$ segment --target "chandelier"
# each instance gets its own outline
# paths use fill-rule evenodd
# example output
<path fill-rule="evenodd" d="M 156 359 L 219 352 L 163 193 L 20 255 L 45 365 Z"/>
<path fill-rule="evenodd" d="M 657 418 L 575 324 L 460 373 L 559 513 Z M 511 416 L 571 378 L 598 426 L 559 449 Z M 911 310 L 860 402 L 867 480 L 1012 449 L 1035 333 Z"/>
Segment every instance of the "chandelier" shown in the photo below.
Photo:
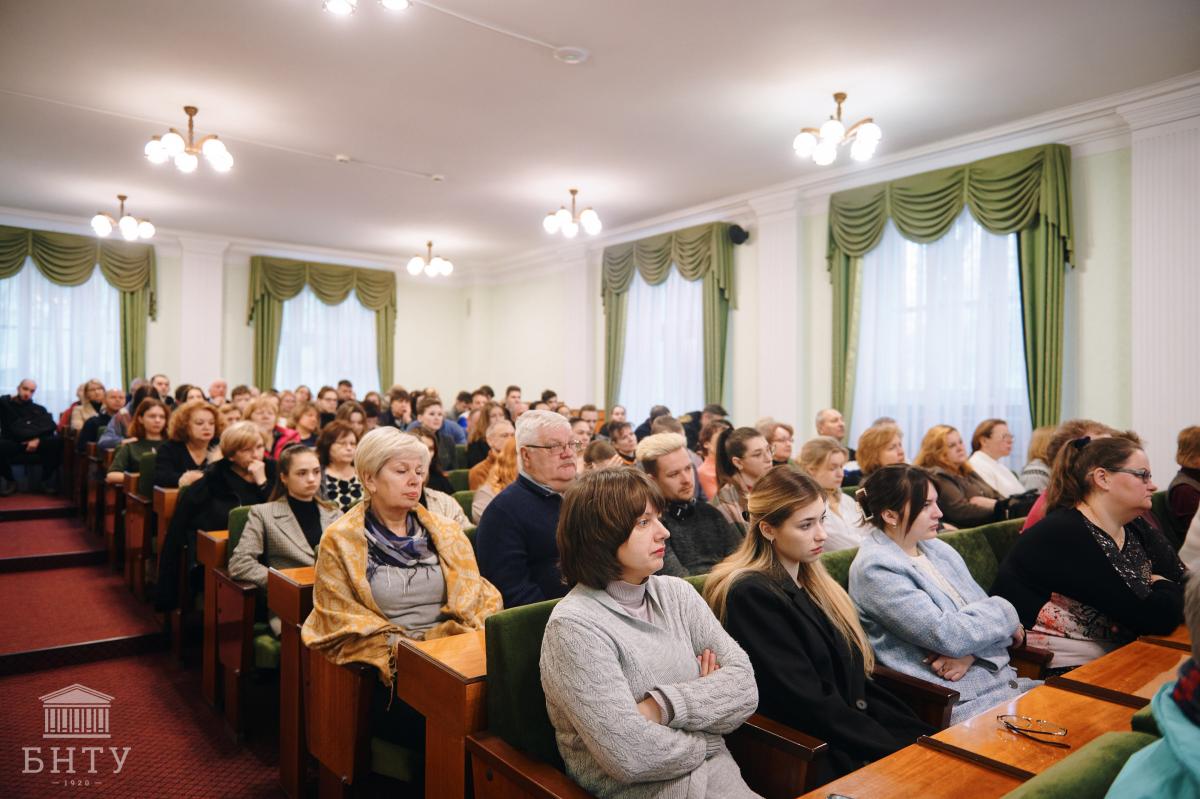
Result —
<path fill-rule="evenodd" d="M 407 263 L 407 271 L 414 276 L 418 275 L 423 271 L 428 277 L 449 276 L 453 271 L 453 265 L 451 261 L 443 258 L 439 255 L 433 255 L 432 250 L 433 245 L 432 241 L 427 241 L 427 256 L 415 255 Z"/>
<path fill-rule="evenodd" d="M 98 237 L 108 237 L 112 232 L 114 228 L 118 228 L 124 240 L 131 241 L 139 239 L 149 239 L 153 237 L 156 231 L 154 225 L 148 220 L 144 219 L 140 220 L 126 213 L 125 208 L 126 195 L 121 194 L 117 195 L 120 204 L 119 215 L 116 220 L 110 215 L 104 212 L 99 212 L 91 219 L 91 227 Z"/>
<path fill-rule="evenodd" d="M 196 142 L 194 138 L 194 117 L 199 110 L 193 106 L 185 106 L 184 110 L 188 117 L 187 135 L 185 139 L 182 133 L 174 128 L 170 128 L 168 132 L 161 136 L 152 136 L 143 151 L 150 163 L 161 164 L 173 159 L 176 168 L 185 173 L 194 172 L 197 168 L 201 154 L 205 157 L 212 168 L 219 172 L 227 172 L 233 167 L 233 159 L 224 145 L 215 134 L 208 134 Z"/>
<path fill-rule="evenodd" d="M 853 159 L 860 162 L 870 160 L 882 135 L 880 128 L 869 116 L 857 122 L 847 129 L 842 121 L 842 105 L 847 96 L 843 91 L 832 95 L 837 105 L 835 113 L 818 128 L 805 128 L 794 138 L 793 147 L 799 158 L 811 158 L 818 166 L 830 165 L 836 160 L 839 146 L 851 144 L 850 154 Z"/>
<path fill-rule="evenodd" d="M 552 234 L 560 232 L 568 239 L 573 238 L 577 235 L 581 227 L 589 235 L 596 235 L 602 230 L 602 224 L 596 211 L 590 207 L 586 208 L 579 214 L 576 210 L 576 196 L 579 190 L 572 187 L 569 191 L 571 198 L 571 207 L 569 211 L 563 205 L 558 211 L 548 213 L 543 220 L 543 227 L 547 233 Z"/>
<path fill-rule="evenodd" d="M 323 10 L 338 16 L 347 16 L 357 11 L 358 0 L 323 0 Z M 402 11 L 407 9 L 412 5 L 411 0 L 379 0 L 379 4 L 386 9 L 392 11 Z"/>

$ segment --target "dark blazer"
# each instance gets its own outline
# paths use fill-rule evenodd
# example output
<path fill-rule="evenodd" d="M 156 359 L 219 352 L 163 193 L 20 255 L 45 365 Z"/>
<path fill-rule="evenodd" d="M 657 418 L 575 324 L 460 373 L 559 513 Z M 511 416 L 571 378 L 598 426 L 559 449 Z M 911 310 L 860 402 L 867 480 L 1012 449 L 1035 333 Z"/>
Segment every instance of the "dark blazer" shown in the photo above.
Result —
<path fill-rule="evenodd" d="M 944 514 L 944 521 L 960 528 L 967 528 L 983 525 L 1002 518 L 996 511 L 971 504 L 970 500 L 975 497 L 982 497 L 999 500 L 1004 498 L 973 472 L 965 476 L 953 474 L 941 467 L 927 469 L 934 482 L 938 493 L 938 503 Z"/>
<path fill-rule="evenodd" d="M 187 471 L 196 470 L 204 471 L 207 467 L 205 462 L 196 463 L 192 458 L 185 443 L 174 441 L 167 441 L 157 449 L 155 462 L 154 483 L 155 487 L 175 488 L 179 486 L 180 477 Z"/>
<path fill-rule="evenodd" d="M 851 649 L 826 616 L 790 578 L 778 581 L 760 573 L 741 576 L 728 592 L 725 627 L 751 658 L 759 693 L 758 713 L 828 742 L 827 779 L 833 779 L 913 743 L 920 736 L 935 731 L 892 694 L 865 677 L 861 655 Z"/>

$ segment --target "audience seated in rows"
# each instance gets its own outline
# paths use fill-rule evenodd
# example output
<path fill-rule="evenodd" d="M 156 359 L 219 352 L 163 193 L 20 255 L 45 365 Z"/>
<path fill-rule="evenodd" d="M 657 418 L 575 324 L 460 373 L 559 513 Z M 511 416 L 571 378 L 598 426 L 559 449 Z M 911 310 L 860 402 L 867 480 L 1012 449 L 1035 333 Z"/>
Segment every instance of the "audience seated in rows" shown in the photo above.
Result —
<path fill-rule="evenodd" d="M 1025 491 L 1044 492 L 1049 483 L 1051 471 L 1049 453 L 1049 446 L 1057 430 L 1057 426 L 1043 426 L 1035 429 L 1032 433 L 1027 455 L 1027 461 L 1020 474 L 1019 479 Z"/>
<path fill-rule="evenodd" d="M 348 512 L 353 505 L 364 496 L 355 467 L 355 459 L 358 437 L 347 423 L 334 421 L 321 430 L 317 445 L 318 458 L 323 471 L 321 496 L 335 504 L 342 513 Z"/>
<path fill-rule="evenodd" d="M 386 407 L 382 408 L 379 418 L 379 426 L 391 426 L 405 431 L 412 420 L 412 407 L 408 392 L 400 386 L 394 386 L 388 391 L 387 403 Z"/>
<path fill-rule="evenodd" d="M 188 584 L 193 594 L 201 588 L 201 581 L 195 573 L 196 532 L 227 529 L 229 512 L 238 506 L 259 504 L 268 500 L 275 477 L 275 462 L 266 459 L 261 432 L 253 422 L 244 421 L 236 423 L 221 433 L 219 449 L 222 456 L 181 492 L 160 553 L 156 605 L 156 610 L 165 611 L 178 607 L 181 564 L 189 574 Z M 172 422 L 187 410 L 188 403 L 172 415 Z M 161 462 L 168 443 L 158 450 L 157 462 Z M 191 417 L 199 416 L 201 411 L 196 411 Z M 186 549 L 186 562 L 182 557 Z"/>
<path fill-rule="evenodd" d="M 714 446 L 717 478 L 719 487 L 711 502 L 742 535 L 746 534 L 748 496 L 754 485 L 772 466 L 771 451 L 766 439 L 755 429 L 749 426 L 719 432 Z"/>
<path fill-rule="evenodd" d="M 298 443 L 307 447 L 315 447 L 320 432 L 319 413 L 315 405 L 310 402 L 297 401 L 288 420 L 288 426 L 295 431 L 299 439 Z"/>
<path fill-rule="evenodd" d="M 335 419 L 339 399 L 337 390 L 330 386 L 322 386 L 317 392 L 315 403 L 318 409 L 321 429 L 323 429 Z M 236 403 L 236 392 L 235 388 L 235 405 Z"/>
<path fill-rule="evenodd" d="M 750 657 L 759 694 L 759 713 L 825 741 L 830 749 L 822 776 L 832 779 L 911 744 L 918 736 L 934 732 L 895 696 L 872 680 L 875 657 L 855 608 L 845 590 L 827 574 L 820 559 L 825 541 L 826 490 L 796 468 L 782 464 L 771 469 L 750 492 L 750 527 L 739 549 L 714 568 L 704 586 L 704 595 L 717 617 Z"/>
<path fill-rule="evenodd" d="M 279 425 L 277 400 L 269 395 L 263 395 L 251 401 L 246 407 L 245 417 L 257 427 L 262 435 L 267 457 L 272 460 L 278 460 L 280 454 L 285 447 L 299 442 L 300 437 L 297 431 Z"/>
<path fill-rule="evenodd" d="M 486 443 L 489 449 L 487 457 L 470 467 L 468 475 L 468 490 L 475 491 L 484 484 L 508 441 L 515 435 L 515 428 L 504 416 L 499 406 L 492 404 L 493 409 L 497 412 L 497 419 L 488 427 L 486 435 Z"/>
<path fill-rule="evenodd" d="M 249 582 L 266 591 L 269 567 L 279 570 L 315 565 L 316 551 L 323 533 L 341 514 L 334 504 L 319 497 L 321 470 L 316 451 L 297 444 L 284 450 L 277 460 L 278 480 L 266 503 L 252 505 L 242 534 L 228 560 L 228 572 L 233 579 Z M 272 616 L 270 622 L 272 631 L 277 636 L 281 633 L 278 617 Z"/>
<path fill-rule="evenodd" d="M 1006 422 L 1000 419 L 986 419 L 977 426 L 972 436 L 972 453 L 968 461 L 971 468 L 980 479 L 1002 497 L 1011 496 L 1024 493 L 1025 489 L 1016 475 L 998 461 L 1011 454 L 1013 439 Z"/>
<path fill-rule="evenodd" d="M 105 393 L 104 404 L 99 413 L 86 420 L 80 430 L 76 443 L 76 451 L 82 454 L 87 451 L 87 445 L 91 443 L 97 443 L 97 447 L 101 449 L 99 442 L 114 417 L 120 414 L 124 411 L 126 396 L 124 390 L 118 387 L 108 389 Z"/>
<path fill-rule="evenodd" d="M 962 437 L 956 429 L 947 425 L 935 425 L 926 432 L 914 463 L 927 471 L 935 483 L 940 505 L 946 522 L 960 529 L 982 525 L 998 519 L 997 502 L 1003 497 L 979 476 L 969 462 Z"/>
<path fill-rule="evenodd" d="M 689 456 L 685 436 L 678 433 L 657 433 L 644 438 L 637 446 L 638 464 L 662 494 L 661 521 L 670 533 L 666 546 L 662 574 L 681 577 L 706 574 L 741 543 L 742 535 L 714 506 L 696 497 L 695 468 Z"/>
<path fill-rule="evenodd" d="M 432 513 L 419 503 L 431 454 L 419 440 L 388 425 L 367 433 L 358 448 L 355 467 L 365 499 L 327 528 L 318 548 L 312 610 L 302 629 L 303 643 L 337 663 L 361 662 L 376 667 L 379 678 L 372 707 L 372 735 L 403 746 L 419 748 L 424 744 L 424 720 L 415 710 L 393 697 L 394 669 L 391 651 L 401 637 L 430 640 L 482 628 L 485 619 L 502 608 L 499 591 L 480 575 L 471 544 L 459 526 Z"/>
<path fill-rule="evenodd" d="M 516 440 L 514 435 L 508 438 L 490 471 L 486 480 L 473 494 L 471 516 L 475 524 L 479 524 L 486 509 L 493 499 L 518 478 L 518 469 Z M 504 424 L 511 424 L 505 419 Z"/>
<path fill-rule="evenodd" d="M 149 381 L 150 384 L 157 393 L 159 397 L 169 409 L 173 410 L 177 404 L 175 399 L 171 392 L 171 383 L 168 376 L 160 373 L 152 376 Z"/>
<path fill-rule="evenodd" d="M 96 379 L 91 379 L 84 384 L 80 401 L 72 407 L 69 420 L 69 427 L 76 431 L 81 430 L 85 422 L 90 418 L 104 411 L 105 388 L 102 382 Z"/>
<path fill-rule="evenodd" d="M 956 690 L 960 694 L 950 717 L 955 724 L 1036 686 L 1037 682 L 1018 677 L 1010 662 L 1008 648 L 1024 643 L 1025 630 L 1011 601 L 998 596 L 990 597 L 975 581 L 957 550 L 937 538 L 941 515 L 935 483 L 925 470 L 899 463 L 875 471 L 865 481 L 858 493 L 873 530 L 862 544 L 849 570 L 849 589 L 879 662 L 894 670 Z"/>
<path fill-rule="evenodd" d="M 794 442 L 794 427 L 768 417 L 757 422 L 755 427 L 767 441 L 770 448 L 773 465 L 787 464 L 792 462 Z"/>
<path fill-rule="evenodd" d="M 168 441 L 158 448 L 155 463 L 154 486 L 168 488 L 185 487 L 201 479 L 209 465 L 220 458 L 222 449 L 217 445 L 223 430 L 219 414 L 211 405 L 202 400 L 194 400 L 180 406 L 170 415 Z M 252 424 L 247 421 L 237 424 Z"/>
<path fill-rule="evenodd" d="M 620 405 L 614 405 L 608 412 L 605 422 L 598 433 L 599 437 L 611 440 L 612 436 L 611 432 L 613 425 L 627 422 L 627 415 L 625 407 Z"/>
<path fill-rule="evenodd" d="M 439 464 L 439 450 L 448 440 L 422 426 L 417 426 L 409 433 L 423 442 L 430 449 L 432 460 L 426 472 L 426 484 L 437 491 L 449 494 L 454 492 L 451 482 Z"/>
<path fill-rule="evenodd" d="M 38 386 L 34 380 L 27 378 L 20 381 L 15 395 L 0 396 L 0 494 L 7 495 L 15 491 L 15 478 L 11 468 L 16 463 L 40 466 L 41 489 L 48 492 L 56 490 L 57 471 L 62 459 L 63 440 L 56 435 L 57 426 L 53 418 L 45 408 L 33 400 Z"/>
<path fill-rule="evenodd" d="M 349 399 L 341 402 L 335 414 L 335 420 L 347 423 L 355 433 L 360 441 L 365 434 L 367 423 L 367 416 L 364 407 L 357 400 Z"/>
<path fill-rule="evenodd" d="M 174 405 L 178 406 L 193 400 L 206 400 L 203 390 L 196 386 L 184 383 L 177 387 L 174 394 Z"/>
<path fill-rule="evenodd" d="M 689 450 L 702 455 L 700 451 L 700 433 L 708 425 L 714 422 L 726 422 L 727 412 L 723 406 L 711 402 L 699 411 L 693 411 L 680 416 L 679 421 L 683 426 Z"/>
<path fill-rule="evenodd" d="M 844 441 L 847 431 L 845 422 L 842 413 L 834 408 L 827 408 L 818 412 L 815 421 L 815 429 L 818 436 L 826 436 L 831 437 L 840 442 Z M 856 461 L 857 454 L 854 448 L 847 447 L 848 461 Z"/>
<path fill-rule="evenodd" d="M 437 437 L 439 455 L 436 463 L 442 472 L 447 472 L 453 469 L 456 449 L 456 440 L 450 432 L 451 428 L 463 432 L 454 421 L 447 424 L 441 399 L 435 395 L 425 395 L 417 402 L 417 418 L 408 428 L 409 433 L 421 427 Z"/>
<path fill-rule="evenodd" d="M 1200 564 L 1193 562 L 1184 597 L 1184 614 L 1191 639 L 1191 655 L 1179 668 L 1178 679 L 1159 688 L 1150 705 L 1154 721 L 1161 737 L 1131 756 L 1109 789 L 1105 799 L 1160 799 L 1164 797 L 1200 797 L 1200 664 L 1200 580 L 1194 573 Z"/>
<path fill-rule="evenodd" d="M 718 622 L 695 589 L 680 578 L 653 575 L 662 568 L 668 532 L 658 520 L 664 500 L 648 478 L 634 469 L 616 468 L 587 473 L 566 491 L 556 532 L 564 577 L 572 589 L 552 610 L 541 645 L 540 672 L 548 712 L 567 774 L 584 789 L 599 797 L 626 796 L 753 797 L 722 737 L 736 729 L 754 712 L 759 699 L 749 658 Z"/>
<path fill-rule="evenodd" d="M 1100 438 L 1080 437 L 1063 446 L 1056 455 L 1050 486 L 1044 494 L 1048 515 L 1020 538 L 1002 563 L 992 591 L 1012 601 L 1029 633 L 1030 644 L 1053 651 L 1052 670 L 1081 665 L 1143 634 L 1168 634 L 1182 622 L 1181 607 L 1183 566 L 1167 540 L 1138 517 L 1149 509 L 1154 486 L 1138 435 L 1128 432 Z"/>
<path fill-rule="evenodd" d="M 636 460 L 636 453 L 637 439 L 632 426 L 629 422 L 615 422 L 609 425 L 610 442 L 625 465 L 632 465 Z"/>
<path fill-rule="evenodd" d="M 575 447 L 568 421 L 560 415 L 547 411 L 528 411 L 517 421 L 515 439 L 520 473 L 517 479 L 494 498 L 481 516 L 475 540 L 482 574 L 501 591 L 505 607 L 513 607 L 562 596 L 565 592 L 558 565 L 559 555 L 555 542 L 555 532 L 562 503 L 562 493 L 576 476 Z"/>
<path fill-rule="evenodd" d="M 511 422 L 500 404 L 488 401 L 481 410 L 480 414 L 468 431 L 467 454 L 467 467 L 472 468 L 491 457 L 492 449 L 487 440 L 487 432 L 493 425 L 502 420 Z"/>
<path fill-rule="evenodd" d="M 134 414 L 129 431 L 131 440 L 121 444 L 117 449 L 106 476 L 106 483 L 114 485 L 122 485 L 126 473 L 140 473 L 140 460 L 143 455 L 156 452 L 166 439 L 166 434 L 169 412 L 165 404 L 159 400 L 147 397 L 139 404 Z"/>
<path fill-rule="evenodd" d="M 1167 522 L 1171 524 L 1176 535 L 1180 538 L 1200 506 L 1200 426 L 1189 426 L 1180 431 L 1177 440 L 1176 461 L 1180 468 L 1169 484 L 1167 490 L 1167 504 L 1171 518 Z"/>
<path fill-rule="evenodd" d="M 129 438 L 128 431 L 135 410 L 145 398 L 153 398 L 164 402 L 169 412 L 173 410 L 150 384 L 143 379 L 138 378 L 132 381 L 130 388 L 131 395 L 128 402 L 116 413 L 110 413 L 110 418 L 107 425 L 98 428 L 99 436 L 97 443 L 97 448 L 104 451 L 114 450 Z"/>
<path fill-rule="evenodd" d="M 852 460 L 856 461 L 861 473 L 861 477 L 865 478 L 878 469 L 884 466 L 906 463 L 906 459 L 903 444 L 903 433 L 894 422 L 881 422 L 868 427 L 860 436 Z"/>
<path fill-rule="evenodd" d="M 822 488 L 827 507 L 823 525 L 827 538 L 823 545 L 824 550 L 828 552 L 858 547 L 870 528 L 857 501 L 843 492 L 844 468 L 848 458 L 848 450 L 838 440 L 830 436 L 820 436 L 805 442 L 801 449 L 798 466 Z"/>
<path fill-rule="evenodd" d="M 651 426 L 654 420 L 661 416 L 670 416 L 671 413 L 668 407 L 663 405 L 653 405 L 649 411 L 648 418 L 636 427 L 634 431 L 635 437 L 639 442 L 652 433 Z"/>

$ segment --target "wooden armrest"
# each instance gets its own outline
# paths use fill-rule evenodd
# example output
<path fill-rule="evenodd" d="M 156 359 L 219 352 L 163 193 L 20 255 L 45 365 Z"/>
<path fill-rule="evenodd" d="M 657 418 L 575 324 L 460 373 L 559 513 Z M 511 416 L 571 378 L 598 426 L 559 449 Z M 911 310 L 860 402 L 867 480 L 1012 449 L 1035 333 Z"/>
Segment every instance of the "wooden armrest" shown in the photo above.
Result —
<path fill-rule="evenodd" d="M 505 796 L 521 796 L 533 799 L 590 799 L 591 795 L 582 789 L 561 771 L 522 752 L 492 733 L 482 732 L 466 737 L 466 746 L 470 756 L 476 797 Z M 517 789 L 506 791 L 505 787 Z"/>
<path fill-rule="evenodd" d="M 873 676 L 877 683 L 893 693 L 915 711 L 920 718 L 940 729 L 944 729 L 949 726 L 951 711 L 960 698 L 959 692 L 940 685 L 924 681 L 877 664 L 873 672 Z"/>
<path fill-rule="evenodd" d="M 258 586 L 250 582 L 236 579 L 231 576 L 226 568 L 215 568 L 213 571 L 216 578 L 232 590 L 235 590 L 243 594 L 256 594 L 259 590 Z"/>
<path fill-rule="evenodd" d="M 732 736 L 742 735 L 789 755 L 810 761 L 823 754 L 828 748 L 828 743 L 757 713 L 749 718 Z"/>
<path fill-rule="evenodd" d="M 1054 653 L 1047 649 L 1029 646 L 1027 642 L 1020 647 L 1010 647 L 1009 651 L 1011 664 L 1017 672 L 1019 676 L 1034 679 L 1043 679 Z"/>
<path fill-rule="evenodd" d="M 749 786 L 755 793 L 768 799 L 789 799 L 810 790 L 825 780 L 820 777 L 828 770 L 822 767 L 829 747 L 825 742 L 756 713 L 736 730 L 726 736 L 726 743 Z"/>

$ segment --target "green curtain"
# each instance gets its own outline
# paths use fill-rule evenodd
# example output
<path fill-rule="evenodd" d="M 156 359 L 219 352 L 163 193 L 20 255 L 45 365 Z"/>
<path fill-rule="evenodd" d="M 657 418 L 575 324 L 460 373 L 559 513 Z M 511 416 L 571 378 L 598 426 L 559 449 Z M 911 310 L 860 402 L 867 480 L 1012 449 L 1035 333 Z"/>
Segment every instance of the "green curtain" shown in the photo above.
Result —
<path fill-rule="evenodd" d="M 1018 234 L 1023 321 L 1028 390 L 1033 426 L 1058 423 L 1061 401 L 1064 273 L 1073 256 L 1069 147 L 1053 143 L 958 166 L 837 193 L 830 197 L 827 256 L 834 296 L 833 367 L 833 403 L 849 419 L 852 410 L 862 257 L 880 243 L 886 221 L 890 218 L 904 238 L 926 244 L 945 236 L 965 204 L 981 226 L 996 234 Z"/>
<path fill-rule="evenodd" d="M 264 389 L 273 385 L 279 346 L 283 303 L 299 294 L 307 284 L 319 300 L 329 305 L 337 305 L 345 300 L 353 289 L 361 305 L 376 313 L 376 341 L 380 388 L 385 390 L 392 385 L 396 310 L 396 280 L 393 272 L 254 255 L 251 259 L 250 284 L 247 313 L 247 324 L 254 323 L 254 383 Z"/>
<path fill-rule="evenodd" d="M 154 248 L 150 245 L 97 239 L 87 236 L 0 226 L 0 279 L 14 277 L 31 257 L 37 269 L 52 283 L 67 286 L 79 286 L 91 279 L 94 267 L 98 264 L 104 277 L 120 294 L 121 378 L 126 386 L 135 378 L 145 374 L 146 356 L 147 320 L 155 318 L 156 264 Z"/>
<path fill-rule="evenodd" d="M 703 280 L 704 400 L 709 403 L 723 402 L 727 327 L 729 309 L 736 306 L 734 287 L 732 245 L 728 233 L 729 223 L 713 223 L 680 230 L 606 248 L 603 254 L 601 291 L 606 317 L 605 399 L 607 409 L 616 404 L 619 393 L 625 338 L 627 295 L 635 270 L 650 286 L 665 282 L 672 264 L 687 281 Z"/>

